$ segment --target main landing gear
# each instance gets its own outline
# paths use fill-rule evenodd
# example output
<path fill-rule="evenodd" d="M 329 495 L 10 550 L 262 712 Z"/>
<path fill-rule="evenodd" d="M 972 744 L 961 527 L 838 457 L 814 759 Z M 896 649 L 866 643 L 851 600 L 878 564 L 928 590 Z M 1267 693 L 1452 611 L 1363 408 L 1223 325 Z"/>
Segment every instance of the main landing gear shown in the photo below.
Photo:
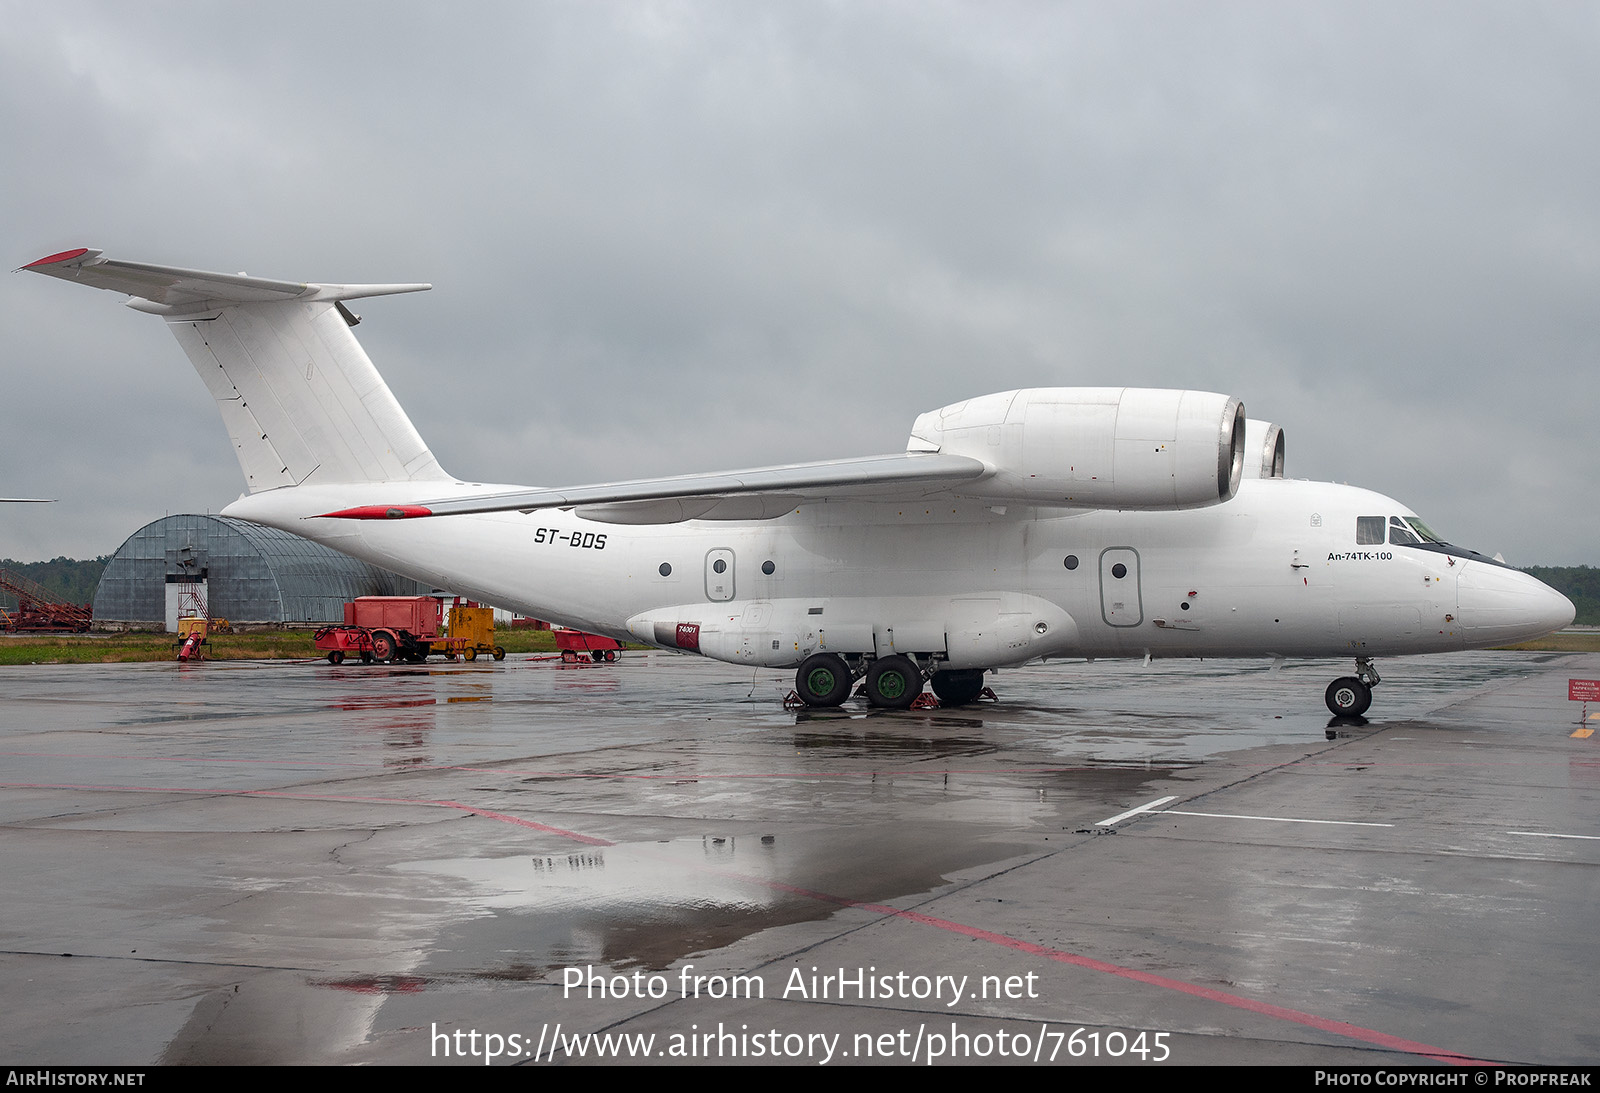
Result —
<path fill-rule="evenodd" d="M 912 656 L 897 654 L 864 663 L 858 658 L 854 667 L 836 653 L 817 653 L 806 659 L 797 671 L 795 689 L 800 700 L 810 707 L 836 707 L 849 698 L 853 681 L 864 676 L 861 692 L 872 707 L 884 709 L 906 709 L 911 707 L 922 693 L 925 681 L 931 680 L 932 688 L 942 706 L 951 707 L 969 704 L 985 694 L 984 669 L 925 671 Z"/>
<path fill-rule="evenodd" d="M 1342 677 L 1333 681 L 1326 690 L 1325 699 L 1328 708 L 1336 717 L 1355 718 L 1362 716 L 1370 707 L 1372 699 L 1372 687 L 1382 682 L 1369 657 L 1356 657 L 1357 676 L 1351 677 Z"/>
<path fill-rule="evenodd" d="M 866 673 L 865 692 L 869 705 L 880 708 L 893 709 L 908 709 L 923 690 L 924 680 L 921 669 L 908 657 L 899 654 L 874 660 Z"/>
<path fill-rule="evenodd" d="M 964 706 L 978 699 L 984 692 L 984 669 L 967 670 L 947 670 L 934 672 L 931 679 L 931 687 L 943 706 Z"/>
<path fill-rule="evenodd" d="M 842 658 L 833 653 L 817 653 L 807 658 L 799 668 L 796 678 L 796 692 L 806 705 L 816 707 L 831 707 L 840 705 L 848 698 L 853 677 L 851 670 Z"/>

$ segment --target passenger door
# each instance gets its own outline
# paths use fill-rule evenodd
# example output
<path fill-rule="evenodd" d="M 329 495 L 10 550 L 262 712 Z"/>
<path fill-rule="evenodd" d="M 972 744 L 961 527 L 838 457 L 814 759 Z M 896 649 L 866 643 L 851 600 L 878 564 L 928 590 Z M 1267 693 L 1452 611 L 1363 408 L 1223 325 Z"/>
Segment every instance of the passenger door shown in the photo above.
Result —
<path fill-rule="evenodd" d="M 1103 620 L 1109 625 L 1116 627 L 1133 627 L 1142 623 L 1142 603 L 1139 568 L 1139 554 L 1132 547 L 1114 547 L 1103 550 L 1100 560 L 1100 578 Z"/>
<path fill-rule="evenodd" d="M 735 596 L 734 552 L 730 549 L 718 548 L 708 552 L 705 561 L 705 586 L 707 598 L 714 602 L 724 602 L 733 600 Z"/>

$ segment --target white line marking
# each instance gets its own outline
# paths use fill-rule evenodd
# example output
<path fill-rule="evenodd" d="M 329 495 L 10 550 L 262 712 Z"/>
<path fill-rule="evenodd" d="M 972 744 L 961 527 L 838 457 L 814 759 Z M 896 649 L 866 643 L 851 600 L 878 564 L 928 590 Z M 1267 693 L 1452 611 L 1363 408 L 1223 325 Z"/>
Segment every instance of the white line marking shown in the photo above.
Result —
<path fill-rule="evenodd" d="M 1507 834 L 1539 837 L 1573 839 L 1590 840 L 1600 840 L 1600 836 L 1582 835 L 1526 831 L 1508 831 Z"/>
<path fill-rule="evenodd" d="M 1154 810 L 1177 799 L 1176 794 L 1160 798 L 1098 822 L 1092 826 L 1103 827 L 1109 827 L 1129 818 Z"/>
<path fill-rule="evenodd" d="M 1386 828 L 1393 828 L 1395 824 L 1368 822 L 1345 821 L 1236 814 L 1219 814 L 1173 810 L 1166 810 L 1161 814 L 1167 814 L 1197 817 L 1254 820 L 1295 823 L 1352 826 L 1364 826 Z"/>

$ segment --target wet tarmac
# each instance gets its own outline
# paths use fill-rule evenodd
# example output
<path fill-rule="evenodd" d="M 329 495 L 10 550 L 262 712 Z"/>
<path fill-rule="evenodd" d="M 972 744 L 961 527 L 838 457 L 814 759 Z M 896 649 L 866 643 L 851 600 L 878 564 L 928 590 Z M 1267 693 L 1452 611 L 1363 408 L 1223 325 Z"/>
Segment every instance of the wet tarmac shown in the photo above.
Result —
<path fill-rule="evenodd" d="M 1600 952 L 1591 921 L 1600 893 L 1600 737 L 1581 737 L 1567 678 L 1600 678 L 1600 655 L 1474 653 L 1386 660 L 1368 722 L 1329 725 L 1321 691 L 1347 664 L 1077 662 L 1019 669 L 990 677 L 1001 701 L 931 712 L 785 711 L 791 678 L 667 654 L 631 654 L 606 666 L 513 658 L 499 664 L 372 668 L 309 661 L 0 668 L 0 960 L 8 1004 L 0 1017 L 0 1054 L 20 1064 L 281 1063 L 525 1063 L 708 1061 L 1407 1064 L 1439 1059 L 1583 1065 L 1600 1059 L 1600 1035 L 1587 1024 Z"/>

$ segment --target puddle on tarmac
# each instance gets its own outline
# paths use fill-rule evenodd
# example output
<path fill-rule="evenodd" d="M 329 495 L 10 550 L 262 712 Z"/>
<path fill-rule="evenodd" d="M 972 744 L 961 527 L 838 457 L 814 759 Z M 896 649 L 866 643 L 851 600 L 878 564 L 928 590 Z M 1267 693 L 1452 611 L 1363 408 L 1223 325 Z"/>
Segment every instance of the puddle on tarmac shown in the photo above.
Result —
<path fill-rule="evenodd" d="M 960 823 L 922 824 L 914 833 L 889 824 L 793 834 L 752 832 L 628 844 L 534 857 L 446 859 L 411 863 L 400 868 L 450 879 L 461 885 L 481 914 L 446 927 L 418 975 L 515 979 L 540 978 L 553 969 L 580 964 L 659 970 L 690 954 L 718 948 L 768 927 L 826 918 L 853 902 L 882 902 L 936 889 L 953 873 L 1039 851 L 1037 845 L 984 839 L 986 831 Z"/>

